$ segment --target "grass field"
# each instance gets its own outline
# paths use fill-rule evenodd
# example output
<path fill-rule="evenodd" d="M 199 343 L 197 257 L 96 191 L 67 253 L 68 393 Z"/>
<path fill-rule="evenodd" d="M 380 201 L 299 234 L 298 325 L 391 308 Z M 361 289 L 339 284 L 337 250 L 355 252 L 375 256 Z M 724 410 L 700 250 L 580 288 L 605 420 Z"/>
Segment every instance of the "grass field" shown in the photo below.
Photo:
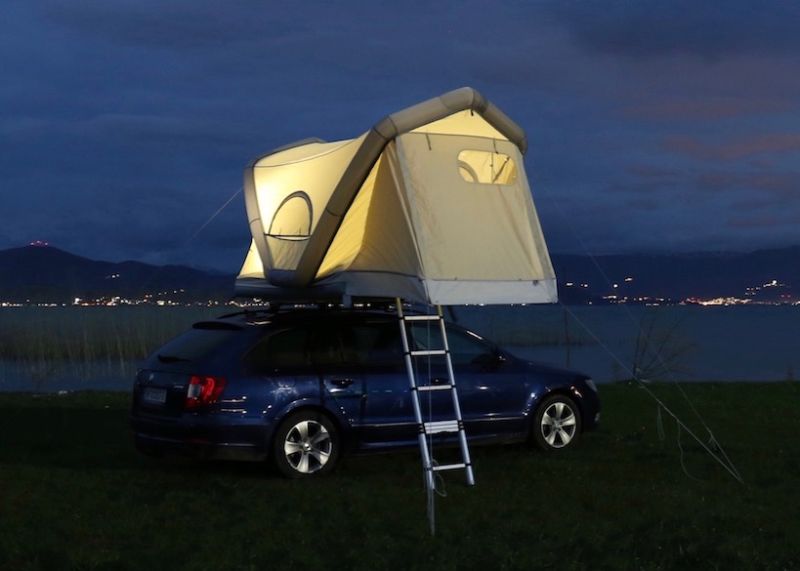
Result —
<path fill-rule="evenodd" d="M 624 385 L 602 386 L 603 428 L 584 437 L 577 448 L 560 455 L 541 455 L 521 445 L 475 449 L 477 487 L 467 489 L 455 473 L 447 476 L 447 497 L 437 500 L 437 535 L 429 536 L 418 454 L 349 457 L 332 477 L 316 482 L 284 481 L 255 464 L 211 464 L 178 459 L 159 461 L 139 457 L 132 449 L 127 426 L 127 395 L 110 393 L 82 393 L 64 397 L 0 394 L 0 569 L 472 569 L 800 569 L 800 447 L 799 384 L 704 384 L 685 387 L 746 479 L 746 485 L 738 484 L 684 436 L 683 472 L 674 423 L 664 422 L 665 440 L 659 439 L 655 407 L 640 388 Z M 691 417 L 671 386 L 656 387 L 686 418 Z"/>

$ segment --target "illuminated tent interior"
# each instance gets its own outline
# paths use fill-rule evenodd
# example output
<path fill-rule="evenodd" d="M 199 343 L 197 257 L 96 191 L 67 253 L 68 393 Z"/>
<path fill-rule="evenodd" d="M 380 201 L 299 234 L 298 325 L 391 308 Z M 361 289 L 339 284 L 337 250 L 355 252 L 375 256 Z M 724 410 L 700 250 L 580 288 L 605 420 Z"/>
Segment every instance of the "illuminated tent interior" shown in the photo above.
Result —
<path fill-rule="evenodd" d="M 475 90 L 464 87 L 390 115 L 357 138 L 334 142 L 309 139 L 281 148 L 255 160 L 245 171 L 244 193 L 253 241 L 236 282 L 236 295 L 274 299 L 313 299 L 357 297 L 401 297 L 408 300 L 440 305 L 479 303 L 553 303 L 557 298 L 555 278 L 523 165 L 526 140 L 523 130 Z"/>

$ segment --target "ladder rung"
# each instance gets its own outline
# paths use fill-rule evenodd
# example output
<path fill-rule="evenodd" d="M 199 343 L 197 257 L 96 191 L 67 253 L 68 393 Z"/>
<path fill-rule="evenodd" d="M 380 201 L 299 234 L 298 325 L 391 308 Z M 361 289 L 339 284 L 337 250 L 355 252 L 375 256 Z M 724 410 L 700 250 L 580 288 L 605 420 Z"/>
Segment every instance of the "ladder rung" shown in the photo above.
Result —
<path fill-rule="evenodd" d="M 410 351 L 411 356 L 422 356 L 441 355 L 445 355 L 447 351 L 443 350 L 424 350 Z"/>
<path fill-rule="evenodd" d="M 404 316 L 403 320 L 410 321 L 435 321 L 441 318 L 437 315 L 410 315 L 408 316 Z"/>
<path fill-rule="evenodd" d="M 447 390 L 449 390 L 455 385 L 449 384 L 442 384 L 440 385 L 428 385 L 418 386 L 416 390 L 423 391 Z"/>
<path fill-rule="evenodd" d="M 467 465 L 464 463 L 456 463 L 458 464 L 453 464 L 433 466 L 432 469 L 434 471 L 440 471 L 466 468 Z"/>
<path fill-rule="evenodd" d="M 451 420 L 449 421 L 437 421 L 424 423 L 425 434 L 433 434 L 447 432 L 459 432 L 459 422 L 456 420 Z"/>

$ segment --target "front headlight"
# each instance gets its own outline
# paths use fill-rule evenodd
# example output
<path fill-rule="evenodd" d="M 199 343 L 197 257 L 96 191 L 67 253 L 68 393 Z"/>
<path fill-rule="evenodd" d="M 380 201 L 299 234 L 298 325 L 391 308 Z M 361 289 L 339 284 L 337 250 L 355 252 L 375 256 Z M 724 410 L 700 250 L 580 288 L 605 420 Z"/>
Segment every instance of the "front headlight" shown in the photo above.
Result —
<path fill-rule="evenodd" d="M 586 384 L 592 391 L 596 393 L 597 389 L 596 385 L 592 379 L 585 379 Z"/>

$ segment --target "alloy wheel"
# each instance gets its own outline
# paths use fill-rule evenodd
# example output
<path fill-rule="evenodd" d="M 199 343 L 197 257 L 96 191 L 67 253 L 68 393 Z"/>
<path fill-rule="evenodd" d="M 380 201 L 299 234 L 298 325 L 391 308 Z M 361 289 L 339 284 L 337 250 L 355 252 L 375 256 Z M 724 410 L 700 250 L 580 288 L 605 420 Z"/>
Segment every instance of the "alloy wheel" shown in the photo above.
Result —
<path fill-rule="evenodd" d="M 287 433 L 284 443 L 284 453 L 287 461 L 292 468 L 302 474 L 311 474 L 322 469 L 331 457 L 333 443 L 329 431 L 319 422 L 312 420 L 302 420 L 293 426 Z"/>
<path fill-rule="evenodd" d="M 563 402 L 554 402 L 547 407 L 542 415 L 540 427 L 542 436 L 547 444 L 554 448 L 562 448 L 568 445 L 574 438 L 576 431 L 576 417 L 575 413 L 569 405 Z"/>

